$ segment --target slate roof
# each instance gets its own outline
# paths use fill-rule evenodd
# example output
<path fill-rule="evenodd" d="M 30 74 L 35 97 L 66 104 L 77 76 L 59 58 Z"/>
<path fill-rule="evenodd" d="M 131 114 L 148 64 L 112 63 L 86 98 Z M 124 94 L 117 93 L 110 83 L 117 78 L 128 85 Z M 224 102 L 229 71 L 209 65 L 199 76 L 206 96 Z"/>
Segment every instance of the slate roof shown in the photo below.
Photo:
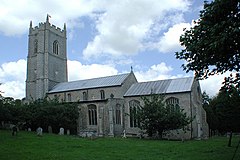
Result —
<path fill-rule="evenodd" d="M 49 93 L 54 93 L 66 91 L 78 90 L 96 88 L 106 87 L 115 86 L 120 86 L 128 76 L 130 73 L 126 74 L 123 74 L 111 76 L 97 78 L 82 80 L 75 81 L 69 82 L 65 82 L 57 84 L 53 89 L 48 92 Z"/>
<path fill-rule="evenodd" d="M 154 81 L 137 83 L 133 84 L 128 90 L 125 94 L 124 97 L 137 96 L 149 95 L 152 93 L 158 94 L 169 93 L 173 93 L 186 92 L 191 91 L 191 89 L 194 79 L 193 77 L 189 77 L 185 78 L 171 79 L 164 80 Z"/>

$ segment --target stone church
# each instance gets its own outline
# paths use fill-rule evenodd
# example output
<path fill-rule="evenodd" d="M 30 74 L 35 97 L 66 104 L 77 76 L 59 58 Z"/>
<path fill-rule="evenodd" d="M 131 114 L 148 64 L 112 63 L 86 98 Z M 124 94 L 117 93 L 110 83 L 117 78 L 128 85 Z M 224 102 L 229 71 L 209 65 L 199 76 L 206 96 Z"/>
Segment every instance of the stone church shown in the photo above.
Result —
<path fill-rule="evenodd" d="M 193 120 L 187 127 L 188 129 L 184 131 L 181 129 L 171 131 L 166 133 L 165 137 L 176 139 L 190 139 L 197 138 L 199 139 L 208 137 L 208 125 L 206 121 L 206 113 L 202 106 L 202 101 L 200 85 L 198 81 L 192 77 L 154 81 L 145 82 L 139 83 L 134 75 L 133 70 L 129 73 L 111 76 L 82 80 L 68 82 L 67 71 L 67 59 L 66 44 L 67 38 L 65 23 L 63 29 L 57 27 L 49 23 L 48 15 L 45 23 L 41 23 L 37 26 L 33 27 L 31 21 L 29 31 L 29 43 L 27 62 L 26 97 L 27 102 L 47 97 L 50 99 L 58 98 L 61 102 L 75 102 L 79 109 L 79 115 L 77 131 L 79 136 L 120 136 L 124 132 L 130 136 L 138 135 L 141 131 L 138 127 L 139 125 L 137 119 L 133 116 L 139 106 L 144 104 L 140 96 L 148 96 L 152 93 L 165 95 L 165 103 L 172 104 L 177 107 L 181 107 Z"/>

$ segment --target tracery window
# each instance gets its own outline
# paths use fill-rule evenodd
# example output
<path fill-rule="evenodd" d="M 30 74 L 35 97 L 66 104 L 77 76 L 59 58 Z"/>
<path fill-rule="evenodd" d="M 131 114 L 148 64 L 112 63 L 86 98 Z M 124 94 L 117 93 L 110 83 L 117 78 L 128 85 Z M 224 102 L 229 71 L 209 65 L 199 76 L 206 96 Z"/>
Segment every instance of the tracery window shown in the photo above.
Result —
<path fill-rule="evenodd" d="M 97 125 L 97 112 L 96 105 L 88 105 L 88 111 L 89 125 Z"/>
<path fill-rule="evenodd" d="M 53 43 L 53 53 L 57 55 L 58 55 L 59 51 L 59 45 L 57 40 L 56 39 Z"/>
<path fill-rule="evenodd" d="M 130 116 L 130 127 L 138 127 L 140 126 L 140 122 L 137 116 L 137 113 L 140 108 L 140 102 L 136 100 L 133 100 L 129 102 Z"/>
<path fill-rule="evenodd" d="M 115 116 L 115 123 L 121 125 L 121 111 L 120 108 L 121 110 L 121 105 L 119 104 L 116 105 Z"/>
<path fill-rule="evenodd" d="M 179 99 L 174 97 L 169 97 L 171 98 L 166 99 L 166 103 L 170 108 L 172 110 L 179 110 Z"/>

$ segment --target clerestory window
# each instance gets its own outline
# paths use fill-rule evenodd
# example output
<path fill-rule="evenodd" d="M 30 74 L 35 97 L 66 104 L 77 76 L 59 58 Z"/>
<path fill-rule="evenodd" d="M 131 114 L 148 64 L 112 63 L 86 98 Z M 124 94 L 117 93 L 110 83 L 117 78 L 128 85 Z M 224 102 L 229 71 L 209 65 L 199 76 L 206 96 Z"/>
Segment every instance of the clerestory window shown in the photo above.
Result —
<path fill-rule="evenodd" d="M 68 96 L 68 102 L 71 102 L 72 98 L 71 100 L 71 94 L 69 92 L 67 96 Z"/>
<path fill-rule="evenodd" d="M 100 93 L 101 99 L 105 99 L 105 94 L 104 90 L 101 90 Z"/>
<path fill-rule="evenodd" d="M 87 92 L 83 92 L 83 99 L 84 101 L 88 100 L 88 97 Z"/>

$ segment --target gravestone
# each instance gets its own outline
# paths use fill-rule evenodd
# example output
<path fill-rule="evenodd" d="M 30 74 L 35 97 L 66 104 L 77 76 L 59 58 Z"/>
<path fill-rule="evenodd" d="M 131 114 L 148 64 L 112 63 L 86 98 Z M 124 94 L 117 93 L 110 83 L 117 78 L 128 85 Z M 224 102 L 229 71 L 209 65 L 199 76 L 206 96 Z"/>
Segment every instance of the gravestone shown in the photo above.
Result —
<path fill-rule="evenodd" d="M 42 136 L 43 129 L 40 127 L 38 127 L 36 131 L 37 131 L 37 136 Z"/>
<path fill-rule="evenodd" d="M 70 135 L 70 131 L 71 130 L 67 129 L 67 135 Z"/>
<path fill-rule="evenodd" d="M 50 126 L 48 126 L 48 133 L 52 133 L 52 127 Z"/>
<path fill-rule="evenodd" d="M 59 131 L 59 135 L 64 135 L 64 128 L 61 127 Z"/>
<path fill-rule="evenodd" d="M 126 130 L 123 130 L 123 138 L 126 138 Z"/>
<path fill-rule="evenodd" d="M 31 128 L 28 128 L 29 133 L 31 130 Z"/>

